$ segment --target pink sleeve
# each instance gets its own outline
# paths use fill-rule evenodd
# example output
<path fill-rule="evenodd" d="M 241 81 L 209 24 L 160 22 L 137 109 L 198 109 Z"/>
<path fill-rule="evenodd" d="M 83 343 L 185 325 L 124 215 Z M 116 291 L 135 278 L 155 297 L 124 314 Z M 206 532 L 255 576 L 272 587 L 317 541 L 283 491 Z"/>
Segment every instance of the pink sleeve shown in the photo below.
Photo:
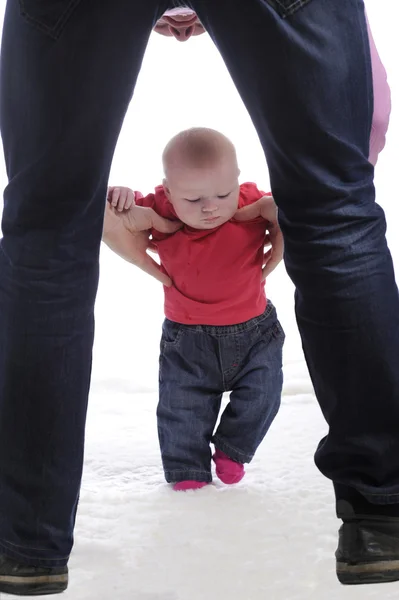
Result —
<path fill-rule="evenodd" d="M 389 123 L 391 108 L 391 94 L 387 79 L 387 74 L 377 51 L 369 24 L 367 19 L 368 31 L 371 55 L 373 81 L 374 103 L 374 112 L 372 122 L 370 141 L 369 158 L 370 162 L 375 165 L 378 159 L 379 154 L 385 146 L 385 138 Z"/>

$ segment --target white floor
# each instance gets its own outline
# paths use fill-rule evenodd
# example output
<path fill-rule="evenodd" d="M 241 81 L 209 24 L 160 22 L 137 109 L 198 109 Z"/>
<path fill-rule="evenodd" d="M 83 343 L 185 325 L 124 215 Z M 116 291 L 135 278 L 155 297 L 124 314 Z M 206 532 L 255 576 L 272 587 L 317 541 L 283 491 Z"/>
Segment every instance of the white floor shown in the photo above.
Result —
<path fill-rule="evenodd" d="M 217 483 L 196 493 L 176 493 L 164 484 L 159 462 L 154 419 L 156 394 L 117 389 L 94 390 L 89 421 L 85 473 L 76 536 L 76 545 L 71 563 L 71 585 L 66 597 L 76 600 L 116 598 L 130 600 L 217 600 L 224 598 L 231 600 L 280 600 L 397 599 L 399 584 L 343 589 L 335 579 L 333 554 L 335 549 L 338 522 L 335 518 L 330 485 L 317 473 L 312 460 L 312 452 L 325 426 L 310 390 L 301 385 L 289 387 L 279 416 L 242 483 L 233 489 Z"/>
<path fill-rule="evenodd" d="M 196 493 L 176 494 L 163 481 L 157 444 L 155 419 L 158 341 L 162 316 L 162 291 L 159 285 L 103 249 L 102 274 L 97 306 L 97 328 L 84 476 L 76 530 L 76 544 L 70 564 L 71 585 L 64 597 L 73 600 L 317 600 L 345 600 L 398 599 L 399 584 L 345 588 L 336 583 L 333 561 L 339 523 L 335 518 L 331 485 L 318 472 L 313 463 L 313 452 L 326 427 L 311 389 L 293 317 L 292 287 L 282 268 L 268 281 L 268 293 L 277 306 L 287 334 L 285 357 L 285 387 L 282 409 L 242 483 L 231 489 L 217 483 Z M 213 126 L 227 133 L 237 144 L 244 180 L 254 180 L 267 190 L 267 172 L 255 132 L 212 44 L 204 36 L 181 46 L 176 42 L 158 37 L 151 40 L 135 98 L 126 120 L 115 157 L 111 182 L 147 191 L 161 180 L 159 154 L 168 137 L 180 129 L 195 124 Z M 387 211 L 390 226 L 388 232 L 396 264 L 399 259 L 396 225 L 397 187 L 394 176 L 397 170 L 399 126 L 395 110 L 387 145 L 377 171 L 378 199 Z M 399 79 L 393 57 L 399 46 L 390 0 L 369 0 L 367 5 L 376 40 L 389 72 L 395 109 L 398 105 Z"/>

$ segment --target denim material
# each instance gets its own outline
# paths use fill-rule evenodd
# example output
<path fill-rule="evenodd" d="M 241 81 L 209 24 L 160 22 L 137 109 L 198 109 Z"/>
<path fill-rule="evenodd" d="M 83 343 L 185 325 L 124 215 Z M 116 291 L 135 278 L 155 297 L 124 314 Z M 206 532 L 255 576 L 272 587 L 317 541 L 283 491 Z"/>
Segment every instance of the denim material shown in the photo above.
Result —
<path fill-rule="evenodd" d="M 237 462 L 243 463 L 250 462 L 257 448 L 266 434 L 280 406 L 282 383 L 282 350 L 284 335 L 273 305 L 269 302 L 264 314 L 245 323 L 231 326 L 187 326 L 165 320 L 161 342 L 159 377 L 159 403 L 157 413 L 160 446 L 166 481 L 173 482 L 188 480 L 211 481 L 211 459 L 210 442 Z M 219 427 L 214 431 L 220 408 L 223 392 L 231 392 L 229 402 L 221 417 Z"/>
<path fill-rule="evenodd" d="M 39 565 L 65 564 L 70 553 L 82 470 L 85 419 L 90 375 L 94 304 L 98 277 L 98 258 L 108 175 L 116 141 L 135 84 L 151 28 L 170 3 L 153 0 L 77 0 L 7 0 L 0 65 L 0 122 L 8 175 L 0 250 L 0 546 L 10 554 Z M 386 244 L 384 215 L 374 198 L 373 169 L 367 160 L 373 104 L 370 53 L 362 0 L 311 0 L 305 4 L 285 0 L 193 0 L 187 3 L 195 10 L 219 48 L 256 127 L 268 160 L 273 194 L 279 207 L 287 270 L 296 287 L 297 318 L 315 390 L 330 430 L 316 453 L 316 463 L 325 476 L 361 492 L 373 503 L 399 503 L 399 299 L 390 255 Z"/>
<path fill-rule="evenodd" d="M 0 120 L 9 184 L 4 194 L 3 235 L 0 247 L 0 551 L 33 565 L 61 566 L 67 563 L 73 541 L 73 532 L 82 474 L 84 435 L 94 331 L 94 303 L 97 289 L 99 253 L 108 176 L 115 145 L 136 80 L 151 29 L 166 4 L 153 0 L 142 2 L 115 0 L 99 3 L 94 0 L 12 0 L 7 3 L 3 34 L 0 73 Z"/>
<path fill-rule="evenodd" d="M 315 457 L 317 466 L 325 476 L 342 485 L 356 489 L 374 504 L 399 503 L 399 372 L 397 365 L 399 353 L 399 299 L 390 252 L 387 246 L 385 215 L 375 199 L 373 166 L 368 161 L 373 102 L 371 59 L 363 1 L 313 0 L 297 8 L 293 14 L 283 16 L 274 4 L 294 8 L 290 1 L 256 0 L 245 3 L 245 14 L 241 2 L 198 0 L 199 18 L 215 41 L 256 127 L 268 161 L 273 194 L 279 209 L 279 218 L 285 241 L 285 262 L 288 273 L 296 287 L 296 314 L 305 355 L 317 397 L 329 428 L 329 434 L 320 442 Z M 226 33 L 226 22 L 237 27 L 234 42 Z"/>

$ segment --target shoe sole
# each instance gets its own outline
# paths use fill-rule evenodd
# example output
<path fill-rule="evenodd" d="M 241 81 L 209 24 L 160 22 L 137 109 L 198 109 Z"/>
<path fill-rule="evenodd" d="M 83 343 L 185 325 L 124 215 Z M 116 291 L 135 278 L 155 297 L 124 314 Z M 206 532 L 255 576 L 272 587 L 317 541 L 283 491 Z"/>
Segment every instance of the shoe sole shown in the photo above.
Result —
<path fill-rule="evenodd" d="M 68 574 L 62 574 L 58 575 L 47 575 L 32 577 L 26 577 L 0 576 L 0 592 L 22 596 L 30 596 L 56 594 L 64 592 L 68 586 Z"/>
<path fill-rule="evenodd" d="M 337 577 L 341 584 L 348 585 L 367 584 L 391 582 L 399 580 L 399 560 L 393 561 L 384 561 L 352 565 L 347 563 L 337 562 Z"/>

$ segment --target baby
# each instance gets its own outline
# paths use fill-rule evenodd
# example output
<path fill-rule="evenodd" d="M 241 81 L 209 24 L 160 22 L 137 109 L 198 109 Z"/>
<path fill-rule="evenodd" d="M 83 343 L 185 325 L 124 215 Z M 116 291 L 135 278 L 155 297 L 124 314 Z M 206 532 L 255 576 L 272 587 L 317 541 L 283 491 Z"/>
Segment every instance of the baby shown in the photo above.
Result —
<path fill-rule="evenodd" d="M 168 143 L 163 154 L 165 181 L 147 196 L 125 188 L 109 188 L 108 200 L 115 209 L 126 210 L 133 204 L 151 208 L 162 217 L 183 222 L 183 227 L 172 235 L 152 230 L 153 245 L 159 254 L 161 269 L 173 282 L 171 286 L 165 286 L 165 318 L 161 342 L 159 368 L 159 402 L 157 412 L 159 440 L 166 481 L 172 483 L 176 491 L 202 488 L 212 481 L 211 462 L 215 461 L 217 477 L 226 484 L 238 483 L 245 473 L 243 464 L 251 461 L 279 409 L 282 385 L 282 351 L 284 335 L 273 305 L 265 296 L 264 265 L 265 221 L 260 215 L 244 222 L 235 218 L 238 209 L 251 206 L 265 195 L 252 183 L 238 184 L 239 170 L 234 146 L 224 135 L 211 129 L 193 128 L 178 134 Z M 229 402 L 215 431 L 224 392 L 231 392 Z M 210 447 L 211 441 L 216 448 L 212 458 Z"/>

